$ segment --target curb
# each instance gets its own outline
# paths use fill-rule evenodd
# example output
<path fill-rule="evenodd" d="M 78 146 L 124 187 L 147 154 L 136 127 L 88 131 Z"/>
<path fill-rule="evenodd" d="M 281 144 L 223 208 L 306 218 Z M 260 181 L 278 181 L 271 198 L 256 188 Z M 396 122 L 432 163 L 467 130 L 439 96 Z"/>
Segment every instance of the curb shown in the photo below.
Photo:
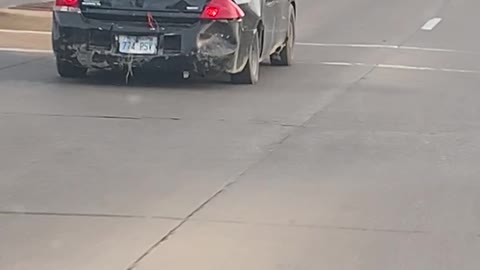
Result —
<path fill-rule="evenodd" d="M 26 34 L 27 31 L 36 31 L 40 32 L 45 31 L 51 31 L 52 12 L 48 11 L 34 11 L 28 10 L 6 9 L 0 9 L 0 29 L 5 30 L 4 32 L 11 31 L 11 32 L 16 31 L 19 33 L 22 31 L 26 32 L 22 34 Z"/>
<path fill-rule="evenodd" d="M 55 0 L 43 0 L 39 2 L 29 2 L 21 4 L 15 5 L 11 5 L 7 8 L 11 9 L 22 10 L 41 11 L 51 11 L 53 8 L 55 4 Z"/>
<path fill-rule="evenodd" d="M 2 14 L 11 15 L 15 15 L 29 17 L 48 18 L 52 16 L 52 12 L 51 11 L 29 10 L 15 9 L 7 8 L 4 8 L 0 9 L 0 17 Z"/>
<path fill-rule="evenodd" d="M 52 14 L 53 2 L 49 1 L 47 2 L 40 2 L 28 4 L 18 5 L 0 9 L 0 52 L 29 53 L 38 53 L 47 54 L 51 53 L 51 41 L 50 34 L 52 19 Z"/>

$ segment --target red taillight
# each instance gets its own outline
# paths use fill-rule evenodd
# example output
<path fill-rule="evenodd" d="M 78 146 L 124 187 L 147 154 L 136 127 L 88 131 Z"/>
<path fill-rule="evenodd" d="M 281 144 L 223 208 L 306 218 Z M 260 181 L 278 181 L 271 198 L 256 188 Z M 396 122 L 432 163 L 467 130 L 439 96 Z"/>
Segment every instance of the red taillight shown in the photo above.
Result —
<path fill-rule="evenodd" d="M 80 1 L 82 0 L 55 0 L 55 5 L 54 10 L 62 12 L 81 13 L 80 6 Z"/>
<path fill-rule="evenodd" d="M 54 10 L 63 12 L 67 12 L 80 13 L 80 1 L 82 0 L 56 0 Z"/>
<path fill-rule="evenodd" d="M 213 20 L 226 20 L 239 19 L 245 16 L 245 14 L 241 8 L 235 3 L 231 0 L 211 0 L 205 8 L 201 16 L 202 19 Z"/>
<path fill-rule="evenodd" d="M 56 0 L 55 5 L 58 7 L 79 7 L 79 0 Z"/>
<path fill-rule="evenodd" d="M 219 11 L 220 10 L 216 7 L 207 7 L 204 12 L 204 15 L 206 15 L 206 17 L 210 18 L 214 18 L 218 15 Z"/>

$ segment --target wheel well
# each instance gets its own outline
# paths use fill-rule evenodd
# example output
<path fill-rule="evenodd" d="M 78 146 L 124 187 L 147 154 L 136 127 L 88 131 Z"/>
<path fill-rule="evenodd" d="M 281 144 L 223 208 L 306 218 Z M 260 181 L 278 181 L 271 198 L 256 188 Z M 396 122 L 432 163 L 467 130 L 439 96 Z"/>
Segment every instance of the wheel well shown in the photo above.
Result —
<path fill-rule="evenodd" d="M 295 0 L 291 0 L 290 2 L 294 9 L 295 14 L 296 16 L 297 8 Z"/>

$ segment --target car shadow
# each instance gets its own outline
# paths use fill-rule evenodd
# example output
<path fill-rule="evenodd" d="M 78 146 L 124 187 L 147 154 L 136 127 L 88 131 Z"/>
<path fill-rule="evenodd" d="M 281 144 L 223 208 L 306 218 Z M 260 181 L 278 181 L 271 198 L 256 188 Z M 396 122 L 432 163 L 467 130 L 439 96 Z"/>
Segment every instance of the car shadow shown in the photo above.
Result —
<path fill-rule="evenodd" d="M 72 84 L 79 85 L 100 86 L 131 87 L 136 87 L 158 89 L 195 90 L 210 90 L 236 88 L 230 83 L 228 75 L 218 75 L 202 77 L 192 73 L 189 78 L 185 79 L 184 80 L 182 72 L 166 72 L 147 70 L 138 70 L 134 72 L 132 76 L 126 76 L 126 72 L 95 70 L 90 72 L 85 78 L 73 79 L 69 79 L 57 78 L 64 84 Z"/>
<path fill-rule="evenodd" d="M 54 60 L 49 57 L 42 57 L 41 59 L 7 69 L 3 70 L 0 76 L 0 80 L 4 79 L 14 81 L 27 81 L 35 83 L 43 83 L 68 86 L 68 87 L 83 86 L 99 86 L 121 88 L 125 89 L 132 88 L 137 88 L 157 90 L 214 91 L 245 91 L 250 89 L 254 90 L 261 86 L 241 85 L 235 85 L 230 82 L 230 76 L 226 74 L 216 75 L 203 77 L 192 74 L 189 79 L 183 79 L 181 72 L 174 74 L 157 70 L 144 70 L 140 69 L 134 72 L 134 76 L 126 80 L 125 72 L 116 71 L 94 70 L 90 71 L 87 77 L 75 79 L 60 78 L 55 71 L 55 67 Z M 270 65 L 266 63 L 261 63 L 261 78 L 259 84 L 262 85 L 267 81 L 278 76 L 278 72 L 273 72 L 276 68 L 272 69 Z"/>
<path fill-rule="evenodd" d="M 204 77 L 196 74 L 192 73 L 188 79 L 184 79 L 182 72 L 167 72 L 154 69 L 140 69 L 134 71 L 132 76 L 127 77 L 125 71 L 118 71 L 94 70 L 90 71 L 87 77 L 79 79 L 64 79 L 58 78 L 64 83 L 82 85 L 96 85 L 105 86 L 128 87 L 140 87 L 145 88 L 160 89 L 164 88 L 168 89 L 189 90 L 219 90 L 239 88 L 242 86 L 232 84 L 230 80 L 230 75 L 226 74 L 220 74 L 208 75 Z M 270 67 L 270 63 L 261 62 L 261 72 Z"/>

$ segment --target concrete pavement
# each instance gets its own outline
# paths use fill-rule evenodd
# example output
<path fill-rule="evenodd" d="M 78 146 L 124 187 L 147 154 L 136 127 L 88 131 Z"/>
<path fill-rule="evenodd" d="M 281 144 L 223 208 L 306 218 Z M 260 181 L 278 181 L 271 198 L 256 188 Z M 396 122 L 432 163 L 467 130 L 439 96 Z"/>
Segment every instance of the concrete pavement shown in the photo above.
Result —
<path fill-rule="evenodd" d="M 86 80 L 62 80 L 56 77 L 52 55 L 0 52 L 0 270 L 58 269 L 146 270 L 161 269 L 256 269 L 269 270 L 346 269 L 373 270 L 478 269 L 480 265 L 480 171 L 476 165 L 480 157 L 478 87 L 480 80 L 480 51 L 473 24 L 480 4 L 473 0 L 386 1 L 382 0 L 306 0 L 299 3 L 297 63 L 290 68 L 263 66 L 260 83 L 253 87 L 198 80 L 182 82 L 136 78 L 131 85 L 125 86 L 122 78 L 111 74 L 96 74 Z M 431 31 L 421 31 L 422 25 L 435 16 L 444 19 Z"/>

